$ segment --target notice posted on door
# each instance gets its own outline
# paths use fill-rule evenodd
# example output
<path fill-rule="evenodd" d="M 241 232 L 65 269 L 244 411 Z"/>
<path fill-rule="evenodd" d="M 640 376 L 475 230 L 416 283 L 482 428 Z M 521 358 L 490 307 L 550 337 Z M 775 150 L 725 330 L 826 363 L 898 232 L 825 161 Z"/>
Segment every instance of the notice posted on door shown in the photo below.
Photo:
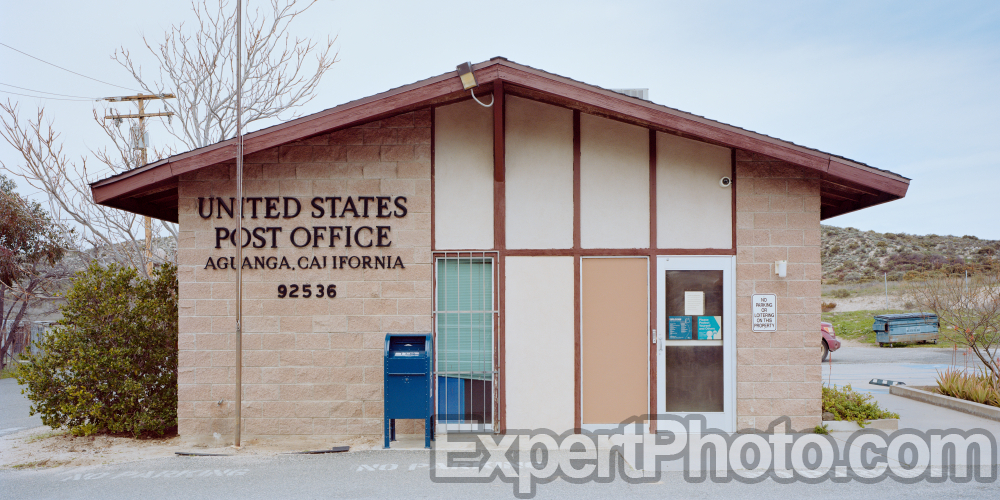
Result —
<path fill-rule="evenodd" d="M 752 294 L 752 332 L 776 332 L 776 294 Z"/>

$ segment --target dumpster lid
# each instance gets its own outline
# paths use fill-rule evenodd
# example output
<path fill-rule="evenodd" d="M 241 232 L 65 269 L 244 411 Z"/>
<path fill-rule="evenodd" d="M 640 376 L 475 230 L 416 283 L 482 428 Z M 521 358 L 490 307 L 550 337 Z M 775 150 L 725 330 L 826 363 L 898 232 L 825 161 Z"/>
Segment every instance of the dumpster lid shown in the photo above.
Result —
<path fill-rule="evenodd" d="M 918 312 L 914 313 L 903 313 L 879 315 L 874 316 L 875 319 L 886 321 L 908 319 L 937 319 L 936 314 L 929 312 Z"/>

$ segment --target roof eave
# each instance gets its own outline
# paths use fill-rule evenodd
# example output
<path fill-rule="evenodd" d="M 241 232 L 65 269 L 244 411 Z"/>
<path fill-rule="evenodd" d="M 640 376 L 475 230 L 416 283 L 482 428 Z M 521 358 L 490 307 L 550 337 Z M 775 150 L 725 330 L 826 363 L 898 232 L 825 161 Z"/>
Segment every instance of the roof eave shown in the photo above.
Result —
<path fill-rule="evenodd" d="M 498 58 L 473 65 L 477 80 L 485 89 L 498 79 L 504 82 L 505 92 L 543 98 L 574 108 L 724 146 L 752 151 L 820 172 L 826 176 L 846 179 L 877 190 L 880 198 L 868 200 L 862 206 L 846 207 L 831 217 L 905 196 L 909 182 L 908 178 L 843 158 L 695 115 L 638 99 Z M 443 74 L 248 134 L 244 138 L 244 154 L 250 154 L 314 135 L 352 126 L 381 117 L 464 97 L 465 91 L 453 72 Z M 150 188 L 177 181 L 180 175 L 236 158 L 235 138 L 181 154 L 90 184 L 95 202 L 139 213 L 157 211 L 152 207 L 137 206 L 129 198 Z M 142 213 L 162 219 L 164 214 Z M 168 220 L 178 220 L 175 212 Z"/>

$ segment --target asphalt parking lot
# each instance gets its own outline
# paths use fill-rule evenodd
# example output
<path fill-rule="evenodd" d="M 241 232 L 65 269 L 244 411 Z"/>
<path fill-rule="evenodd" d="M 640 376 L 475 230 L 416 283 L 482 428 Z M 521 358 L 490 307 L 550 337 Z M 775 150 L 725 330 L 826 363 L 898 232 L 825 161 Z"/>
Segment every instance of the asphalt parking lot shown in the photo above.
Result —
<path fill-rule="evenodd" d="M 21 388 L 13 378 L 0 379 L 0 436 L 13 433 L 22 430 L 42 426 L 41 418 L 37 415 L 29 416 L 30 401 L 21 393 Z"/>
<path fill-rule="evenodd" d="M 888 394 L 888 387 L 868 385 L 871 378 L 878 378 L 899 381 L 911 386 L 920 386 L 935 385 L 936 374 L 951 367 L 975 369 L 981 363 L 971 354 L 966 354 L 962 351 L 953 349 L 924 347 L 918 348 L 896 348 L 850 347 L 845 346 L 831 353 L 830 359 L 823 363 L 823 380 L 825 384 L 834 384 L 840 386 L 850 383 L 855 390 L 877 394 Z"/>
<path fill-rule="evenodd" d="M 376 450 L 324 455 L 238 456 L 226 457 L 170 457 L 107 465 L 13 470 L 0 470 L 0 490 L 3 498 L 71 498 L 90 499 L 121 498 L 213 498 L 238 496 L 245 499 L 282 498 L 511 498 L 516 486 L 498 479 L 488 482 L 436 482 L 432 478 L 435 457 L 426 451 L 398 450 Z M 812 484 L 800 480 L 786 484 L 769 478 L 752 485 L 737 481 L 691 480 L 682 472 L 663 472 L 651 482 L 635 483 L 619 476 L 608 482 L 586 481 L 579 485 L 560 478 L 538 485 L 534 498 L 576 499 L 617 497 L 660 498 L 666 497 L 699 498 L 715 497 L 770 498 L 777 496 L 818 497 L 872 496 L 882 499 L 912 499 L 914 495 L 959 498 L 980 498 L 1000 492 L 997 482 L 959 482 L 952 480 L 933 484 L 927 481 L 907 485 L 891 478 L 872 483 L 855 480 L 838 481 L 829 478 Z M 887 378 L 913 385 L 932 385 L 936 371 L 953 365 L 953 351 L 946 349 L 882 349 L 862 347 L 845 347 L 835 352 L 831 361 L 823 365 L 824 381 L 840 385 L 851 383 L 856 389 L 869 392 L 885 407 L 901 414 L 900 426 L 922 430 L 956 427 L 965 429 L 980 428 L 1000 437 L 999 423 L 890 395 L 886 387 L 867 385 L 870 378 Z M 13 380 L 0 380 L 0 430 L 41 424 L 37 417 L 27 417 L 27 404 Z"/>

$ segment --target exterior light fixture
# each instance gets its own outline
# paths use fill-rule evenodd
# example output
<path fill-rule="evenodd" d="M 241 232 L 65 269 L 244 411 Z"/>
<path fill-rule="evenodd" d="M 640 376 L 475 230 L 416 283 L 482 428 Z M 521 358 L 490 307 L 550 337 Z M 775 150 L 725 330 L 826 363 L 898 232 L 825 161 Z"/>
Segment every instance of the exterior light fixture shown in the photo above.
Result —
<path fill-rule="evenodd" d="M 494 102 L 491 96 L 491 101 L 489 104 L 485 104 L 478 100 L 474 93 L 474 88 L 478 86 L 473 70 L 471 62 L 466 62 L 457 66 L 457 72 L 463 85 L 464 90 L 469 90 L 472 97 L 476 102 L 485 107 L 491 107 Z"/>
<path fill-rule="evenodd" d="M 782 260 L 780 261 L 775 261 L 774 266 L 775 273 L 778 277 L 782 278 L 786 277 L 787 269 L 787 261 Z"/>
<path fill-rule="evenodd" d="M 469 90 L 479 85 L 478 84 L 473 73 L 471 62 L 466 62 L 457 66 L 457 71 L 462 82 L 464 90 Z"/>

